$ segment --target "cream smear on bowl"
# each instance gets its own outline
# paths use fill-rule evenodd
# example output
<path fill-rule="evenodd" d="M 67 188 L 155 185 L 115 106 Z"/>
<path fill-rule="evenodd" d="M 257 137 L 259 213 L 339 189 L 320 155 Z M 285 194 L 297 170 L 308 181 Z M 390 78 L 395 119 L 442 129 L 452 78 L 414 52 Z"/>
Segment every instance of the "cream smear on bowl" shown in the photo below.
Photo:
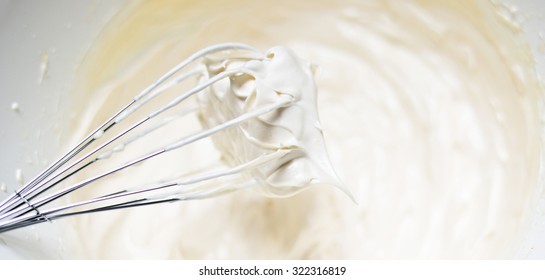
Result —
<path fill-rule="evenodd" d="M 78 74 L 73 119 L 73 133 L 67 144 L 80 139 L 169 68 L 198 49 L 220 42 L 242 42 L 264 50 L 281 43 L 318 67 L 315 78 L 318 94 L 318 106 L 325 140 L 333 166 L 358 203 L 333 188 L 312 188 L 288 198 L 268 198 L 250 189 L 211 199 L 75 217 L 66 221 L 67 237 L 76 256 L 82 258 L 289 258 L 503 258 L 513 256 L 535 211 L 537 198 L 543 193 L 538 184 L 542 149 L 539 105 L 542 101 L 542 94 L 529 51 L 517 33 L 517 26 L 499 16 L 497 5 L 487 1 L 322 1 L 147 1 L 128 7 L 110 23 L 85 59 Z M 74 193 L 70 200 L 96 192 L 113 184 L 137 184 L 200 166 L 219 157 L 209 140 L 146 165 L 144 171 L 111 178 L 83 194 Z M 173 125 L 175 131 L 199 129 L 197 117 Z M 136 153 L 144 147 L 137 146 L 125 153 Z"/>
<path fill-rule="evenodd" d="M 12 195 L 17 188 L 21 187 L 20 182 L 26 183 L 42 170 L 66 148 L 60 140 L 66 132 L 63 128 L 71 92 L 77 66 L 86 51 L 107 20 L 113 16 L 121 5 L 120 1 L 69 1 L 60 0 L 52 2 L 20 1 L 0 1 L 0 35 L 1 47 L 0 62 L 3 66 L 0 78 L 0 118 L 2 123 L 1 140 L 3 149 L 0 165 L 0 201 Z M 0 259 L 9 258 L 64 258 L 68 255 L 57 229 L 58 224 L 54 223 L 0 234 Z"/>

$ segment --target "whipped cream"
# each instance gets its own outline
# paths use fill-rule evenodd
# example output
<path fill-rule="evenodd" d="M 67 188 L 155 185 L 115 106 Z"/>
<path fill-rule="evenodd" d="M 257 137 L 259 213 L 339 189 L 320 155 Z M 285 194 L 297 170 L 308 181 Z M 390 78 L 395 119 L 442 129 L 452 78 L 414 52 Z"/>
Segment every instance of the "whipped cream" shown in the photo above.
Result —
<path fill-rule="evenodd" d="M 263 49 L 279 44 L 287 46 L 304 59 L 318 65 L 315 78 L 321 125 L 332 165 L 339 177 L 353 193 L 358 205 L 334 188 L 311 188 L 287 198 L 270 198 L 251 190 L 243 190 L 211 199 L 77 217 L 62 221 L 70 243 L 66 246 L 79 258 L 289 258 L 504 258 L 513 256 L 534 213 L 536 200 L 543 192 L 538 182 L 542 149 L 539 107 L 543 98 L 530 54 L 513 25 L 498 13 L 498 7 L 488 1 L 283 1 L 237 1 L 228 2 L 188 1 L 144 1 L 122 12 L 103 32 L 81 67 L 74 97 L 77 124 L 68 142 L 78 140 L 173 65 L 203 47 L 221 42 L 242 42 Z M 124 185 L 146 181 L 162 172 L 177 172 L 202 168 L 222 158 L 211 141 L 198 141 L 184 151 L 176 152 L 129 175 L 109 178 L 107 182 L 100 182 L 80 196 L 98 195 L 110 185 Z M 236 136 L 258 154 L 262 143 L 277 143 L 268 138 L 296 143 L 286 131 L 275 127 L 273 135 L 262 134 L 260 119 L 247 128 L 254 137 L 242 134 Z M 159 143 L 173 132 L 201 131 L 199 118 L 194 116 L 146 143 Z M 248 77 L 241 76 L 238 89 L 236 83 L 222 90 L 241 95 L 231 107 L 244 105 L 249 95 L 246 88 Z M 265 177 L 268 183 L 283 185 L 284 176 Z M 147 146 L 124 150 L 123 154 L 136 154 Z M 298 130 L 312 129 L 317 136 L 319 131 L 312 122 Z M 284 188 L 262 188 L 272 194 L 283 193 Z M 232 159 L 252 155 L 235 153 Z M 306 177 L 297 177 L 300 182 L 309 182 Z"/>
<path fill-rule="evenodd" d="M 329 161 L 324 142 L 316 106 L 316 90 L 311 69 L 311 64 L 298 58 L 294 53 L 285 47 L 274 47 L 267 52 L 263 60 L 249 59 L 240 66 L 240 59 L 233 61 L 229 57 L 220 59 L 210 59 L 205 60 L 208 76 L 212 77 L 238 67 L 240 73 L 234 76 L 226 83 L 217 83 L 210 87 L 199 95 L 199 118 L 205 128 L 220 126 L 230 120 L 250 112 L 271 106 L 273 110 L 246 121 L 236 127 L 227 128 L 211 136 L 216 147 L 220 150 L 223 160 L 231 166 L 236 166 L 253 160 L 267 154 L 277 153 L 279 156 L 245 173 L 248 180 L 255 180 L 263 193 L 274 196 L 288 196 L 293 195 L 312 185 L 326 184 L 342 187 Z"/>

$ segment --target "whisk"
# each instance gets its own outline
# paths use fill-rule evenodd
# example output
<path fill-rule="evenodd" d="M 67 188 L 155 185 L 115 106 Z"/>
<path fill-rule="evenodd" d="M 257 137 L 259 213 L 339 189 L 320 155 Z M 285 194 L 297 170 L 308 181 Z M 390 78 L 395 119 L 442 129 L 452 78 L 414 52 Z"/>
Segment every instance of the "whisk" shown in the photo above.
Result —
<path fill-rule="evenodd" d="M 254 188 L 269 196 L 279 197 L 292 195 L 312 185 L 325 184 L 337 186 L 345 191 L 330 165 L 326 151 L 316 109 L 315 88 L 311 64 L 296 57 L 291 50 L 284 47 L 276 47 L 264 53 L 248 45 L 237 43 L 226 43 L 208 47 L 193 54 L 167 72 L 147 87 L 71 149 L 0 204 L 0 233 L 70 216 L 170 202 L 208 198 L 245 188 Z M 94 182 L 105 179 L 120 171 L 191 144 L 205 138 L 210 138 L 221 155 L 221 168 L 187 173 L 179 179 L 165 180 L 135 188 L 117 189 L 114 184 L 106 194 L 77 201 L 71 201 L 64 205 L 57 205 L 61 198 L 83 188 L 92 188 Z M 66 183 L 84 170 L 96 168 L 111 157 L 123 152 L 127 146 L 139 141 L 146 141 L 146 136 L 155 133 L 174 119 L 182 118 L 195 111 L 202 126 L 201 131 L 188 135 L 181 135 L 174 142 L 136 157 L 126 162 L 74 183 Z M 159 121 L 151 125 L 143 125 L 191 99 L 196 97 L 196 105 L 185 108 L 182 112 Z M 185 83 L 189 89 L 164 103 L 158 97 L 168 89 Z M 153 110 L 141 119 L 135 118 L 135 114 L 152 101 L 161 103 L 159 108 Z"/>

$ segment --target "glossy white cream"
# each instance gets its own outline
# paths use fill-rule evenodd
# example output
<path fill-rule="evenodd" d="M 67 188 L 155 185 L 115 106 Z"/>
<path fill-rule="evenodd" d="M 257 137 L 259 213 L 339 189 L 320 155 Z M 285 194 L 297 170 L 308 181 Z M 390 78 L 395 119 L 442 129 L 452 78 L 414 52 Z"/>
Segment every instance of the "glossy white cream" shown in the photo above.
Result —
<path fill-rule="evenodd" d="M 256 159 L 265 155 L 278 156 L 244 173 L 248 180 L 256 180 L 256 185 L 265 195 L 284 197 L 291 196 L 313 185 L 326 184 L 343 188 L 329 161 L 324 142 L 316 105 L 316 89 L 310 63 L 302 60 L 286 47 L 278 46 L 267 51 L 263 59 L 233 59 L 229 56 L 215 59 L 205 59 L 207 76 L 211 78 L 230 71 L 241 72 L 228 80 L 214 84 L 199 95 L 199 119 L 205 128 L 222 127 L 227 122 L 245 114 L 269 107 L 274 109 L 255 118 L 250 119 L 235 127 L 226 128 L 211 136 L 223 159 L 229 166 L 237 166 Z"/>
<path fill-rule="evenodd" d="M 540 156 L 542 152 L 539 106 L 542 102 L 542 94 L 530 54 L 517 34 L 519 28 L 498 15 L 498 6 L 487 1 L 321 1 L 251 1 L 209 2 L 151 1 L 126 9 L 102 34 L 80 69 L 75 106 L 78 118 L 72 141 L 81 137 L 167 69 L 194 51 L 218 42 L 239 41 L 264 49 L 274 45 L 285 45 L 307 61 L 317 65 L 316 83 L 321 126 L 333 166 L 358 203 L 333 188 L 311 188 L 289 198 L 268 198 L 252 190 L 245 190 L 212 199 L 75 218 L 66 221 L 71 249 L 81 258 L 499 258 L 513 256 L 543 190 L 538 185 Z M 162 159 L 162 165 L 146 165 L 146 171 L 112 179 L 86 194 L 94 194 L 108 185 L 144 181 L 162 171 L 186 171 L 220 158 L 211 142 L 195 143 L 191 150 Z M 201 128 L 196 116 L 178 126 L 185 131 Z M 125 153 L 138 153 L 138 147 Z"/>

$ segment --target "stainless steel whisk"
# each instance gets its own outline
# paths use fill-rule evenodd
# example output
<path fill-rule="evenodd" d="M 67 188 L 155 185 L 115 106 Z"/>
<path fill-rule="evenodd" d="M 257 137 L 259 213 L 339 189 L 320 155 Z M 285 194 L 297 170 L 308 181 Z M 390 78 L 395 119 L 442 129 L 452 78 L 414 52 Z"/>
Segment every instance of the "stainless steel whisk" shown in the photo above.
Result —
<path fill-rule="evenodd" d="M 246 112 L 221 124 L 184 137 L 164 147 L 136 158 L 116 167 L 76 183 L 64 186 L 60 183 L 115 153 L 119 153 L 126 146 L 164 125 L 168 120 L 141 131 L 130 139 L 126 139 L 130 132 L 138 128 L 149 120 L 161 115 L 166 111 L 178 105 L 190 97 L 221 81 L 241 74 L 241 70 L 236 68 L 219 72 L 215 75 L 208 75 L 204 69 L 198 65 L 184 73 L 182 69 L 209 55 L 228 52 L 238 52 L 242 54 L 243 59 L 264 57 L 262 53 L 247 45 L 235 43 L 226 43 L 212 46 L 198 51 L 174 67 L 132 99 L 129 103 L 99 126 L 74 147 L 6 199 L 0 203 L 0 233 L 69 216 L 176 201 L 199 199 L 217 195 L 256 184 L 251 180 L 240 180 L 235 183 L 217 184 L 214 179 L 239 173 L 282 156 L 286 152 L 280 151 L 263 154 L 254 159 L 236 166 L 226 167 L 216 171 L 204 172 L 175 181 L 161 182 L 136 189 L 125 189 L 102 196 L 60 206 L 55 206 L 50 203 L 98 180 L 105 178 L 117 172 L 173 150 L 177 149 L 221 131 L 238 125 L 248 120 L 289 105 L 294 101 L 289 98 L 283 98 L 274 104 Z M 129 124 L 120 132 L 107 138 L 109 132 L 146 104 L 174 85 L 187 81 L 191 77 L 201 77 L 198 83 L 185 93 L 177 95 L 165 105 L 137 121 Z M 175 191 L 165 193 L 166 189 Z"/>

